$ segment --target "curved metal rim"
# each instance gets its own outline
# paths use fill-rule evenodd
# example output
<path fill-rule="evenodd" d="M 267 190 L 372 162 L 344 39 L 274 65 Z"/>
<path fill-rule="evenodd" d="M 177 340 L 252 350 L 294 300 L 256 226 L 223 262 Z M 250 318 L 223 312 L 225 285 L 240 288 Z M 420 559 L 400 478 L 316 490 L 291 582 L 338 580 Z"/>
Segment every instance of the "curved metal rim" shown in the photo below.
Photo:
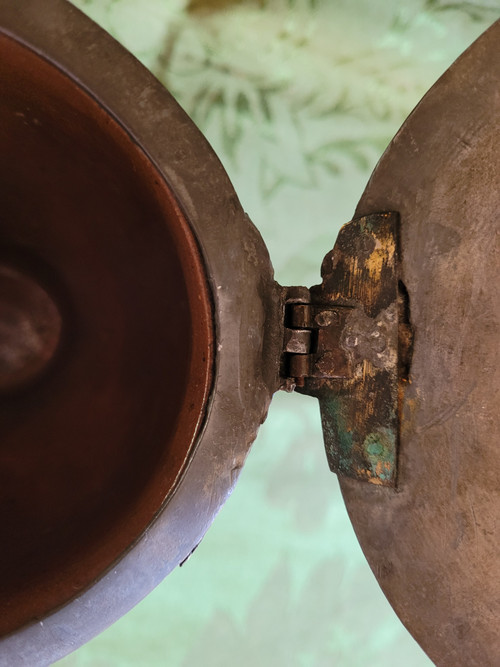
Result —
<path fill-rule="evenodd" d="M 232 489 L 278 383 L 278 364 L 281 335 L 278 314 L 281 293 L 272 276 L 272 268 L 262 239 L 242 209 L 226 173 L 205 138 L 159 82 L 141 64 L 103 30 L 64 0 L 24 0 L 22 12 L 9 0 L 0 0 L 0 30 L 20 41 L 63 70 L 107 109 L 149 156 L 164 177 L 197 238 L 209 278 L 216 320 L 216 374 L 205 423 L 192 459 L 175 492 L 147 530 L 122 558 L 84 593 L 54 613 L 17 631 L 0 642 L 0 665 L 49 664 L 84 644 L 131 609 L 196 547 Z"/>
<path fill-rule="evenodd" d="M 401 213 L 402 277 L 408 292 L 415 339 L 410 379 L 401 402 L 402 425 L 399 458 L 399 491 L 370 487 L 345 478 L 340 479 L 343 496 L 356 533 L 377 580 L 403 622 L 433 661 L 440 665 L 474 665 L 497 664 L 500 648 L 498 629 L 500 617 L 498 538 L 499 494 L 498 479 L 498 373 L 498 253 L 497 192 L 499 168 L 498 149 L 498 82 L 500 70 L 496 57 L 500 35 L 500 20 L 481 36 L 433 86 L 401 128 L 374 171 L 358 205 L 356 216 L 392 209 Z"/>

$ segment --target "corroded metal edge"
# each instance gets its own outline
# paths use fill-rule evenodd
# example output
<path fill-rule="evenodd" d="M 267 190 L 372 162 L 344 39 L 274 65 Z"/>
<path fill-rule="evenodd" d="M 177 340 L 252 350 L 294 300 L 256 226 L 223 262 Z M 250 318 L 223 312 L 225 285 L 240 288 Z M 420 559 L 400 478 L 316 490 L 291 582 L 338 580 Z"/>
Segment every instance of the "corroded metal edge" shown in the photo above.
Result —
<path fill-rule="evenodd" d="M 397 451 L 399 431 L 398 401 L 400 381 L 404 381 L 400 359 L 404 354 L 399 341 L 399 331 L 405 310 L 401 308 L 402 297 L 398 284 L 399 245 L 398 240 L 399 217 L 397 213 L 389 212 L 361 217 L 345 225 L 341 230 L 333 250 L 325 256 L 322 266 L 322 284 L 310 289 L 313 303 L 345 310 L 338 343 L 349 364 L 348 377 L 327 379 L 308 378 L 301 392 L 317 396 L 319 400 L 327 458 L 331 470 L 339 474 L 381 485 L 395 486 L 397 481 Z"/>

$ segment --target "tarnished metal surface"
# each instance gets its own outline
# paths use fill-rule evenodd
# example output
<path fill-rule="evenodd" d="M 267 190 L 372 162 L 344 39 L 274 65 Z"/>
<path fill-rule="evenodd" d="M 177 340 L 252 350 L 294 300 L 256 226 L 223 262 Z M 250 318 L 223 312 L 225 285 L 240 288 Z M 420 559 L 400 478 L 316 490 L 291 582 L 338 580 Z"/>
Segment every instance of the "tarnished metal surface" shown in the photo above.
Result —
<path fill-rule="evenodd" d="M 396 485 L 398 430 L 398 402 L 400 383 L 405 381 L 402 371 L 404 366 L 399 360 L 407 356 L 407 350 L 400 345 L 399 329 L 405 326 L 402 290 L 398 286 L 398 214 L 383 213 L 354 220 L 342 228 L 333 250 L 325 257 L 322 267 L 323 283 L 310 290 L 311 306 L 296 305 L 294 309 L 295 319 L 290 325 L 313 327 L 316 339 L 302 386 L 298 385 L 298 391 L 319 397 L 327 458 L 331 470 L 341 475 L 389 486 Z"/>
<path fill-rule="evenodd" d="M 58 176 L 50 178 L 51 160 L 18 159 L 5 163 L 5 150 L 0 151 L 3 181 L 22 189 L 22 179 L 16 179 L 11 167 L 48 183 L 33 200 L 24 195 L 9 200 L 12 214 L 22 213 L 30 230 L 29 243 L 39 242 L 48 254 L 54 250 L 50 212 L 61 213 L 62 202 L 68 203 L 67 216 L 56 215 L 61 233 L 70 233 L 77 219 L 95 227 L 105 248 L 99 258 L 106 282 L 96 279 L 95 262 L 82 259 L 82 242 L 67 245 L 67 254 L 59 254 L 69 274 L 86 290 L 81 310 L 97 300 L 105 327 L 86 316 L 83 340 L 95 339 L 110 345 L 101 362 L 120 355 L 121 341 L 137 343 L 131 356 L 139 366 L 133 374 L 123 369 L 120 386 L 136 387 L 135 401 L 118 401 L 114 407 L 95 400 L 95 392 L 82 389 L 81 402 L 91 417 L 98 408 L 105 416 L 103 430 L 117 423 L 129 439 L 119 452 L 140 454 L 138 464 L 143 476 L 129 475 L 147 496 L 151 477 L 161 480 L 152 491 L 171 490 L 149 506 L 157 514 L 142 534 L 133 500 L 115 504 L 131 521 L 101 531 L 100 555 L 123 541 L 122 555 L 99 570 L 97 558 L 85 573 L 76 544 L 73 554 L 60 554 L 57 540 L 42 532 L 52 551 L 36 548 L 36 540 L 23 523 L 35 557 L 25 560 L 35 571 L 37 598 L 28 584 L 18 590 L 28 605 L 56 603 L 46 615 L 34 617 L 0 641 L 0 666 L 46 665 L 81 645 L 125 613 L 191 553 L 228 497 L 278 384 L 278 366 L 282 343 L 281 292 L 273 280 L 271 265 L 263 241 L 244 213 L 222 167 L 200 132 L 156 79 L 107 34 L 64 0 L 23 0 L 22 11 L 10 0 L 0 0 L 0 36 L 31 47 L 25 74 L 34 78 L 33 86 L 22 86 L 23 94 L 52 98 L 44 117 L 52 122 L 39 126 L 31 115 L 25 126 L 28 139 L 39 137 L 48 159 L 53 148 L 57 153 Z M 174 357 L 165 342 L 165 328 L 152 325 L 149 318 L 170 323 L 173 308 L 187 313 L 186 300 L 167 293 L 178 283 L 168 277 L 183 241 L 164 246 L 161 221 L 152 236 L 147 232 L 157 219 L 158 206 L 163 206 L 170 231 L 177 240 L 185 220 L 196 240 L 182 258 L 188 281 L 203 277 L 195 292 L 194 317 L 201 317 L 199 332 L 208 326 L 215 332 L 213 360 L 203 340 L 185 353 L 187 338 L 182 328 L 171 327 L 166 333 L 180 342 Z M 156 452 L 170 460 L 171 448 L 161 448 L 162 419 L 173 408 L 157 401 L 167 392 L 175 406 L 187 376 L 176 382 L 168 371 L 185 357 L 211 367 L 214 382 L 208 388 L 204 372 L 190 378 L 198 396 L 211 389 L 205 411 L 184 402 L 199 436 L 194 443 L 184 440 L 181 455 L 168 466 L 144 466 L 143 460 Z M 52 554 L 66 570 L 63 583 L 75 597 L 63 607 L 56 586 L 36 564 Z M 69 351 L 59 365 L 70 358 L 88 373 L 97 387 L 107 387 L 101 365 L 87 355 L 73 357 Z M 72 423 L 71 413 L 62 409 L 59 416 L 82 445 L 73 450 L 87 460 L 84 438 L 89 421 L 84 416 Z M 8 73 L 1 78 L 0 111 L 21 133 L 22 117 L 11 114 L 5 104 Z M 86 185 L 73 182 L 80 204 L 71 215 L 71 190 L 61 187 L 61 177 L 71 179 L 77 169 Z M 42 419 L 45 402 L 55 400 L 55 393 L 39 391 L 32 410 Z M 126 287 L 113 299 L 107 292 L 121 266 Z M 2 122 L 2 140 L 14 156 L 16 135 Z M 113 459 L 99 469 L 123 481 L 122 470 L 114 470 Z M 115 262 L 117 250 L 125 246 L 131 250 L 130 262 Z M 111 133 L 125 156 L 108 165 L 116 152 L 109 145 Z M 15 236 L 15 217 L 6 214 L 0 226 L 4 234 L 6 224 Z M 41 509 L 26 496 L 26 516 Z M 101 504 L 89 490 L 89 498 L 103 511 L 109 507 L 105 496 Z M 123 232 L 123 225 L 138 209 L 138 217 L 131 222 L 132 233 Z M 144 446 L 147 432 L 160 444 L 154 449 Z M 132 414 L 142 415 L 131 431 L 126 425 Z M 144 419 L 158 405 L 160 420 Z M 55 95 L 45 89 L 46 83 L 60 83 Z M 112 201 L 121 214 L 106 217 Z M 80 542 L 87 540 L 87 531 L 74 529 Z M 130 315 L 125 320 L 114 317 L 120 307 Z M 69 99 L 78 104 L 57 116 Z M 98 246 L 88 240 L 83 247 L 88 254 Z M 52 531 L 58 539 L 67 539 L 67 530 Z M 104 134 L 89 131 L 94 119 Z M 161 333 L 161 352 L 151 359 Z M 5 549 L 2 555 L 15 565 L 13 554 Z M 150 391 L 150 376 L 157 378 L 156 391 Z M 102 193 L 103 210 L 92 203 Z M 3 613 L 5 623 L 16 624 L 13 617 Z M 72 136 L 87 138 L 72 147 Z M 64 382 L 60 381 L 57 396 L 64 396 Z M 92 183 L 96 170 L 108 170 Z M 35 457 L 28 457 L 33 470 L 37 470 Z M 13 585 L 3 573 L 2 586 Z M 69 496 L 78 485 L 66 484 Z M 161 482 L 162 475 L 172 479 L 172 485 Z M 64 450 L 65 440 L 58 439 L 56 446 Z M 43 141 L 50 130 L 54 140 Z M 78 116 L 83 105 L 90 112 Z M 33 476 L 41 485 L 45 476 Z M 57 137 L 58 123 L 65 131 Z M 107 159 L 98 159 L 103 149 Z M 39 107 L 36 99 L 29 110 Z M 67 512 L 63 502 L 57 509 Z"/>
<path fill-rule="evenodd" d="M 213 377 L 213 314 L 207 280 L 196 239 L 159 171 L 123 128 L 73 80 L 28 48 L 0 32 L 0 260 L 0 318 L 3 335 L 1 356 L 11 357 L 10 368 L 0 368 L 2 392 L 0 398 L 0 544 L 9 546 L 0 550 L 0 609 L 0 635 L 7 634 L 63 605 L 95 581 L 142 535 L 182 477 L 200 430 Z"/>
<path fill-rule="evenodd" d="M 449 667 L 486 667 L 500 665 L 500 486 L 497 478 L 500 465 L 500 288 L 500 233 L 498 211 L 500 184 L 500 22 L 491 27 L 445 74 L 407 120 L 378 165 L 357 208 L 356 215 L 363 216 L 383 209 L 400 211 L 401 277 L 408 292 L 415 343 L 408 381 L 401 396 L 402 421 L 399 458 L 398 492 L 340 477 L 345 502 L 358 537 L 378 581 L 403 622 L 437 665 Z"/>
<path fill-rule="evenodd" d="M 342 347 L 340 343 L 341 334 L 350 309 L 339 307 L 333 308 L 325 306 L 291 301 L 291 297 L 285 297 L 284 357 L 282 372 L 289 388 L 293 385 L 297 387 L 304 387 L 307 378 L 320 378 L 329 379 L 350 377 L 351 369 L 348 354 Z M 308 289 L 308 301 L 312 299 Z"/>
<path fill-rule="evenodd" d="M 337 254 L 326 259 L 323 284 L 311 290 L 288 290 L 288 298 L 305 305 L 312 295 L 314 308 L 304 310 L 296 325 L 314 322 L 315 334 L 290 334 L 287 343 L 293 353 L 308 357 L 315 335 L 333 337 L 347 362 L 341 373 L 334 370 L 340 359 L 317 359 L 312 373 L 300 370 L 306 392 L 319 396 L 330 445 L 329 458 L 339 473 L 346 502 L 360 541 L 380 583 L 408 628 L 439 665 L 496 665 L 500 659 L 498 628 L 500 624 L 498 430 L 498 252 L 497 196 L 500 167 L 500 102 L 498 94 L 500 26 L 496 26 L 449 72 L 405 126 L 381 162 L 356 212 L 364 218 L 343 229 Z M 195 417 L 204 423 L 187 465 L 175 466 L 175 491 L 129 550 L 84 590 L 77 576 L 78 598 L 6 636 L 0 644 L 0 665 L 45 665 L 85 642 L 132 607 L 194 549 L 229 494 L 278 383 L 278 365 L 283 343 L 283 322 L 275 315 L 283 310 L 283 293 L 273 281 L 271 266 L 260 237 L 246 218 L 219 162 L 197 130 L 164 89 L 123 49 L 63 0 L 24 0 L 22 13 L 10 0 L 0 0 L 0 31 L 32 46 L 48 68 L 54 63 L 98 108 L 132 151 L 140 147 L 144 170 L 158 171 L 167 199 L 196 236 L 196 245 L 210 281 L 208 287 L 216 334 L 214 379 L 206 412 Z M 401 212 L 401 275 L 396 265 L 395 216 L 376 216 L 382 227 L 376 232 L 371 214 L 392 210 Z M 397 493 L 383 484 L 394 485 L 397 405 L 402 416 Z M 382 284 L 390 276 L 392 285 L 384 296 L 371 283 Z M 414 355 L 410 365 L 411 321 L 415 335 Z M 359 484 L 360 476 L 379 484 Z"/>

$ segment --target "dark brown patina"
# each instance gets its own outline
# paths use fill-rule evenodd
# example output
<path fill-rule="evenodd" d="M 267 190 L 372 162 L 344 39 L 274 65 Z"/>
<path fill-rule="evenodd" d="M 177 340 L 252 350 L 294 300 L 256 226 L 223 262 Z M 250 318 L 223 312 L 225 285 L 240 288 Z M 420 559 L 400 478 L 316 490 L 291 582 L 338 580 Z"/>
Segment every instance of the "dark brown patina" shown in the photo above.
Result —
<path fill-rule="evenodd" d="M 7 391 L 0 412 L 2 505 L 0 511 L 1 544 L 11 543 L 2 557 L 1 627 L 0 666 L 49 664 L 80 646 L 127 612 L 193 551 L 230 493 L 278 384 L 279 357 L 282 343 L 281 290 L 274 280 L 266 246 L 243 210 L 221 164 L 197 128 L 155 78 L 106 33 L 65 0 L 24 0 L 22 13 L 11 0 L 0 0 L 2 115 L 0 128 L 2 212 L 0 257 L 44 290 L 61 314 L 61 338 L 51 362 L 18 391 Z"/>
<path fill-rule="evenodd" d="M 386 488 L 360 484 L 343 476 L 339 480 L 355 531 L 379 583 L 405 625 L 437 665 L 449 667 L 497 665 L 500 661 L 500 487 L 498 481 L 500 426 L 499 414 L 500 314 L 500 233 L 498 219 L 498 195 L 500 188 L 500 98 L 498 94 L 500 26 L 498 21 L 446 72 L 409 117 L 379 163 L 355 212 L 361 216 L 382 210 L 399 210 L 402 254 L 401 277 L 406 288 L 414 334 L 413 351 L 408 379 L 401 396 L 401 427 L 397 493 Z"/>
<path fill-rule="evenodd" d="M 153 518 L 181 475 L 203 415 L 211 371 L 212 317 L 205 276 L 195 240 L 161 175 L 144 153 L 114 119 L 75 83 L 39 56 L 5 36 L 0 38 L 0 306 L 10 348 L 2 347 L 3 361 L 0 407 L 0 635 L 9 632 L 65 603 L 105 571 L 140 535 Z M 29 341 L 18 335 L 32 328 Z"/>

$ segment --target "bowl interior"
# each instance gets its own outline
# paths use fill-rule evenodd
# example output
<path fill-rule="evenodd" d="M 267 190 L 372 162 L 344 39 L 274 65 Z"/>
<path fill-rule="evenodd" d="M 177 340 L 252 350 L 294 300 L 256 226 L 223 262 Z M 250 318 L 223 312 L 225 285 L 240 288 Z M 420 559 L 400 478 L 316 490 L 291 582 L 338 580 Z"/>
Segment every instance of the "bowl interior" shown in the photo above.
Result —
<path fill-rule="evenodd" d="M 100 576 L 139 537 L 172 492 L 188 460 L 203 417 L 210 384 L 212 357 L 212 316 L 206 276 L 194 237 L 167 184 L 142 150 L 113 116 L 66 74 L 12 38 L 0 35 L 0 263 L 30 277 L 53 300 L 61 320 L 60 340 L 52 360 L 36 378 L 0 395 L 0 607 L 9 611 L 0 615 L 0 634 L 8 633 L 70 600 Z"/>

